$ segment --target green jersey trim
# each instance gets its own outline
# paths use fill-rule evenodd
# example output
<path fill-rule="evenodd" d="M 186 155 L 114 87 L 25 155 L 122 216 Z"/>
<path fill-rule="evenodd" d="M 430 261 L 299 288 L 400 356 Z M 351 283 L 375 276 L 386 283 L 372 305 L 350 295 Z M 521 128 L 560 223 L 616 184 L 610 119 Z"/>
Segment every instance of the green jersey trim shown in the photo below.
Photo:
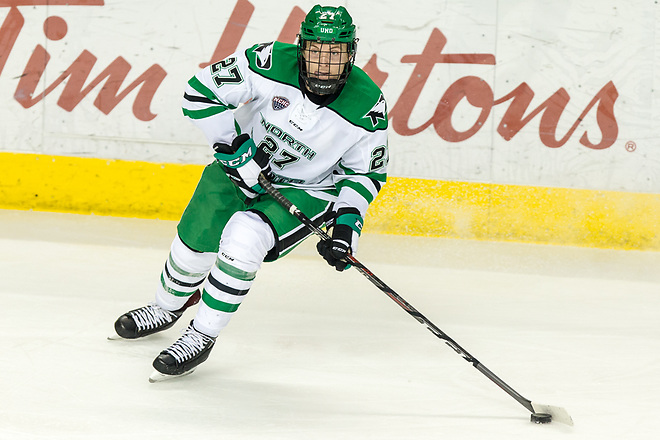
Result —
<path fill-rule="evenodd" d="M 352 170 L 346 167 L 339 163 L 339 167 L 343 170 L 346 175 L 353 176 L 357 175 L 364 176 L 372 180 L 373 180 L 385 183 L 387 179 L 387 173 L 374 173 L 376 172 L 368 173 L 360 173 Z"/>
<path fill-rule="evenodd" d="M 218 106 L 214 107 L 200 110 L 194 110 L 182 109 L 184 115 L 192 119 L 202 119 L 216 115 L 221 113 L 231 108 L 232 107 L 226 106 Z"/>
<path fill-rule="evenodd" d="M 196 110 L 192 110 L 184 108 L 182 109 L 184 115 L 192 119 L 202 119 L 216 115 L 228 110 L 232 110 L 236 108 L 236 106 L 226 104 L 220 101 L 217 96 L 196 77 L 192 77 L 188 83 L 192 88 L 210 101 L 209 104 L 214 106 Z"/>
<path fill-rule="evenodd" d="M 331 110 L 350 123 L 371 132 L 387 129 L 388 125 L 387 114 L 382 93 L 378 87 L 360 67 L 354 66 L 344 87 L 337 99 L 326 107 Z M 272 43 L 263 43 L 255 45 L 245 51 L 250 70 L 266 78 L 295 88 L 300 90 L 297 54 L 297 45 L 282 43 L 276 41 Z"/>
<path fill-rule="evenodd" d="M 300 89 L 298 78 L 299 74 L 297 60 L 297 49 L 296 45 L 277 42 L 257 44 L 246 50 L 245 52 L 250 70 L 268 79 Z"/>
<path fill-rule="evenodd" d="M 355 181 L 349 179 L 345 179 L 337 182 L 337 187 L 340 191 L 344 187 L 349 187 L 355 191 L 361 196 L 370 204 L 371 204 L 375 197 L 365 186 Z"/>
<path fill-rule="evenodd" d="M 218 103 L 223 104 L 212 91 L 201 82 L 197 77 L 193 76 L 187 83 L 195 90 L 210 100 Z"/>
<path fill-rule="evenodd" d="M 365 72 L 357 66 L 354 66 L 343 89 L 338 98 L 327 106 L 349 122 L 370 131 L 386 130 L 388 126 L 387 112 L 384 99 L 381 91 Z"/>

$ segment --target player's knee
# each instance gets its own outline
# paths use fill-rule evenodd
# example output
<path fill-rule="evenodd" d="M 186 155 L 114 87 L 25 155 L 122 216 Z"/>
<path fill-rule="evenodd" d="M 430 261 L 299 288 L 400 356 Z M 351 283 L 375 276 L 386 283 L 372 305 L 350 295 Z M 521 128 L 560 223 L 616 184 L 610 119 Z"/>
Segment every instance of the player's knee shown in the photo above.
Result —
<path fill-rule="evenodd" d="M 171 246 L 170 253 L 170 257 L 175 266 L 182 271 L 190 273 L 206 273 L 213 265 L 216 255 L 215 253 L 199 252 L 193 250 L 183 243 L 178 234 L 177 234 Z"/>
<path fill-rule="evenodd" d="M 224 228 L 221 239 L 218 256 L 227 263 L 242 270 L 251 271 L 257 271 L 269 250 L 275 246 L 275 240 L 272 229 L 257 214 L 250 212 L 236 212 L 231 218 Z"/>

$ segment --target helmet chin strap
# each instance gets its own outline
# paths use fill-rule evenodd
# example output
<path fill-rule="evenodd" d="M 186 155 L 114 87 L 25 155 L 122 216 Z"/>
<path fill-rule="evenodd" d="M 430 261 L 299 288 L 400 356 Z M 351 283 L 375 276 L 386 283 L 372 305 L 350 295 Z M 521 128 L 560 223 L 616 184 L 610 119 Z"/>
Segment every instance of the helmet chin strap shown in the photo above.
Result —
<path fill-rule="evenodd" d="M 343 88 L 343 84 L 336 81 L 331 81 L 318 79 L 310 77 L 306 77 L 304 80 L 307 89 L 312 93 L 318 95 L 329 95 L 337 93 Z"/>
<path fill-rule="evenodd" d="M 315 104 L 319 106 L 327 106 L 337 98 L 343 88 L 343 84 L 339 84 L 334 87 L 335 91 L 327 93 L 319 93 L 314 89 L 310 87 L 303 75 L 300 75 L 299 80 L 300 85 L 303 93 L 307 98 Z"/>

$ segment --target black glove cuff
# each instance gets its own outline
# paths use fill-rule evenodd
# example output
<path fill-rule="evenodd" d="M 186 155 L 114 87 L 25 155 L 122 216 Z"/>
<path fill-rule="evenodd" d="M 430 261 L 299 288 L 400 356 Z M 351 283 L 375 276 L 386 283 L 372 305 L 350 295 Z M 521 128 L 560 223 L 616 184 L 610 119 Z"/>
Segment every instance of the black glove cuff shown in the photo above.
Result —
<path fill-rule="evenodd" d="M 350 244 L 352 242 L 353 230 L 350 226 L 342 224 L 338 224 L 333 227 L 332 236 L 332 240 L 340 240 Z"/>

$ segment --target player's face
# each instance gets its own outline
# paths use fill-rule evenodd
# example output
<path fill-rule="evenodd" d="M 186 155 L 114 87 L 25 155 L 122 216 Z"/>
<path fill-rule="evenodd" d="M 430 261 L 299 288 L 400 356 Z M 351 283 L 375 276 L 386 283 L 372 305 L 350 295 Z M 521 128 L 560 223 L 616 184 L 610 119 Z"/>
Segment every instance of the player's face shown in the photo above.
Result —
<path fill-rule="evenodd" d="M 347 43 L 308 42 L 306 47 L 302 53 L 305 59 L 308 76 L 314 78 L 321 80 L 333 80 L 338 79 L 349 59 L 347 47 Z"/>

